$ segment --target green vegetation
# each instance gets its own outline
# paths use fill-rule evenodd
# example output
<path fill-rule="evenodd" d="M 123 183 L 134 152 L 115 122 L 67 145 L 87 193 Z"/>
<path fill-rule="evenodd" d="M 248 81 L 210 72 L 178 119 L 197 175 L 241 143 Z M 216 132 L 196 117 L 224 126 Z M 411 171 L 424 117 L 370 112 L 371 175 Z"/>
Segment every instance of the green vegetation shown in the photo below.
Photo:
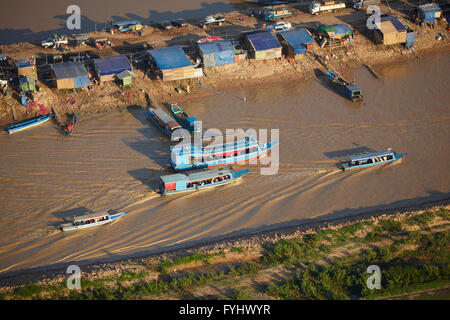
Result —
<path fill-rule="evenodd" d="M 64 281 L 47 285 L 31 284 L 17 288 L 12 291 L 0 294 L 0 299 L 134 299 L 144 297 L 160 297 L 187 298 L 196 296 L 196 291 L 203 286 L 211 285 L 230 288 L 230 296 L 221 298 L 242 299 L 252 299 L 257 294 L 266 298 L 285 299 L 369 299 L 394 296 L 424 290 L 447 287 L 450 283 L 450 250 L 449 211 L 443 208 L 434 212 L 429 211 L 404 218 L 400 221 L 383 219 L 378 222 L 361 222 L 348 225 L 338 229 L 325 229 L 294 239 L 284 239 L 266 246 L 261 257 L 251 261 L 232 263 L 220 266 L 214 263 L 213 257 L 224 257 L 226 262 L 227 253 L 223 251 L 207 254 L 194 254 L 157 263 L 150 259 L 144 260 L 144 270 L 139 272 L 125 271 L 120 275 L 90 280 L 82 278 L 82 291 L 67 290 Z M 284 271 L 281 280 L 271 280 L 263 285 L 246 287 L 240 286 L 240 279 L 256 279 L 261 273 L 273 268 Z M 370 265 L 378 265 L 381 271 L 381 289 L 368 290 L 366 283 L 369 276 L 366 269 Z M 195 271 L 170 271 L 176 266 L 188 265 L 192 263 L 202 263 L 195 266 L 188 266 Z M 241 248 L 233 247 L 228 252 L 245 256 L 245 251 Z M 194 270 L 204 265 L 210 270 L 201 272 Z M 158 277 L 157 280 L 147 280 L 151 272 Z M 347 253 L 338 258 L 331 256 L 343 251 Z M 432 223 L 436 228 L 429 228 Z"/>

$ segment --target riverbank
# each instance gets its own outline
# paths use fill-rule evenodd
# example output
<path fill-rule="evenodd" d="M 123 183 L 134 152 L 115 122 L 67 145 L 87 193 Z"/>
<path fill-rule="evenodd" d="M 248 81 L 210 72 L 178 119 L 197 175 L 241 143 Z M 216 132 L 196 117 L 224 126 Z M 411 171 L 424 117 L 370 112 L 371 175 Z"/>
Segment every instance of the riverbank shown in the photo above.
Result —
<path fill-rule="evenodd" d="M 387 46 L 375 45 L 365 27 L 366 14 L 361 10 L 346 9 L 340 13 L 315 17 L 297 8 L 292 8 L 294 16 L 287 19 L 296 27 L 310 27 L 322 23 L 348 23 L 356 32 L 355 41 L 348 45 L 336 48 L 320 48 L 317 43 L 301 58 L 295 60 L 277 59 L 259 61 L 253 60 L 246 60 L 235 64 L 204 69 L 205 76 L 200 80 L 202 85 L 221 93 L 227 93 L 246 86 L 263 86 L 271 83 L 290 82 L 317 77 L 317 69 L 324 70 L 328 68 L 339 72 L 348 79 L 353 79 L 350 69 L 359 66 L 374 66 L 406 59 L 415 59 L 431 52 L 448 51 L 450 47 L 450 41 L 444 20 L 440 22 L 434 28 L 420 27 L 411 23 L 407 20 L 405 5 L 399 3 L 389 7 L 389 12 L 403 19 L 416 33 L 416 43 L 413 51 L 407 49 L 402 45 Z M 90 119 L 114 110 L 122 110 L 131 105 L 146 107 L 145 92 L 149 95 L 154 103 L 165 103 L 180 102 L 214 94 L 198 86 L 196 79 L 168 82 L 150 79 L 143 69 L 135 68 L 136 82 L 129 88 L 123 89 L 111 82 L 93 86 L 93 90 L 55 90 L 45 81 L 39 81 L 43 91 L 35 94 L 35 101 L 56 114 L 55 120 L 61 126 L 67 123 L 73 113 L 79 113 L 82 119 Z M 107 36 L 114 42 L 114 47 L 105 49 L 79 48 L 71 50 L 71 54 L 86 53 L 101 57 L 117 54 L 128 54 L 133 53 L 137 56 L 146 49 L 168 45 L 181 45 L 193 51 L 195 40 L 213 34 L 235 39 L 240 38 L 242 31 L 262 29 L 265 25 L 250 15 L 250 11 L 239 12 L 235 11 L 225 15 L 229 24 L 223 27 L 206 30 L 192 25 L 184 29 L 170 30 L 162 30 L 149 26 L 145 30 L 142 37 L 122 35 L 112 35 L 102 32 L 90 33 L 89 36 L 96 38 Z M 36 115 L 37 110 L 27 110 L 13 97 L 1 97 L 0 102 L 0 124 L 5 124 L 30 118 Z M 2 52 L 7 52 L 14 59 L 36 56 L 51 55 L 58 52 L 52 49 L 44 49 L 35 44 L 22 43 L 8 46 L 1 46 Z M 388 8 L 382 6 L 382 11 L 388 11 Z"/>
<path fill-rule="evenodd" d="M 445 290 L 450 284 L 448 268 L 450 217 L 450 199 L 437 203 L 388 211 L 381 211 L 327 221 L 309 223 L 299 226 L 231 239 L 219 240 L 215 243 L 153 256 L 81 267 L 82 291 L 70 291 L 65 288 L 67 276 L 63 270 L 33 272 L 0 279 L 1 286 L 0 295 L 2 299 L 177 299 L 315 299 L 319 298 L 340 299 L 351 299 L 400 298 L 404 295 L 414 299 L 413 293 L 441 290 L 439 295 L 449 297 Z M 365 268 L 372 264 L 378 264 L 382 271 L 382 289 L 376 292 L 360 286 L 366 279 L 359 279 L 365 272 Z M 322 273 L 329 275 L 332 287 L 321 277 Z M 309 281 L 310 290 L 305 287 L 305 275 Z M 344 283 L 342 276 L 354 284 Z M 333 282 L 334 277 L 339 277 L 341 282 Z M 388 279 L 395 276 L 394 284 Z"/>

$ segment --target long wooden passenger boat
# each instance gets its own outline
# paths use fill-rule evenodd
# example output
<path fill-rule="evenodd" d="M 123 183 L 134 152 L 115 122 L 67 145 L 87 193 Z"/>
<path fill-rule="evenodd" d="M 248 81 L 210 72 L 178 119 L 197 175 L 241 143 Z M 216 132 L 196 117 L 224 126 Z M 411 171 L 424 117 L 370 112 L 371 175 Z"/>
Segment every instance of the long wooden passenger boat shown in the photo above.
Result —
<path fill-rule="evenodd" d="M 176 171 L 180 171 L 192 169 L 209 167 L 223 165 L 227 165 L 244 163 L 253 159 L 256 159 L 264 155 L 275 146 L 278 142 L 271 142 L 259 144 L 253 136 L 248 136 L 238 140 L 228 139 L 224 135 L 223 139 L 225 142 L 212 143 L 205 145 L 203 140 L 201 144 L 178 145 L 170 147 L 171 153 L 168 166 L 172 168 Z"/>
<path fill-rule="evenodd" d="M 40 116 L 33 119 L 28 120 L 15 124 L 10 125 L 4 129 L 10 134 L 31 128 L 33 127 L 44 123 L 51 119 L 55 115 L 53 112 L 52 114 Z"/>
<path fill-rule="evenodd" d="M 178 123 L 163 110 L 159 108 L 152 108 L 151 106 L 147 106 L 147 111 L 148 119 L 154 123 L 160 130 L 172 139 L 172 135 L 175 130 L 180 129 L 183 127 Z"/>
<path fill-rule="evenodd" d="M 348 82 L 331 70 L 326 70 L 326 76 L 330 83 L 340 94 L 349 99 L 353 101 L 362 101 L 363 97 L 362 90 L 356 84 Z"/>
<path fill-rule="evenodd" d="M 68 136 L 72 136 L 71 135 L 73 131 L 74 130 L 79 118 L 79 114 L 77 113 L 73 115 L 71 120 L 69 124 L 64 128 L 64 134 Z"/>
<path fill-rule="evenodd" d="M 169 175 L 161 176 L 161 183 L 157 191 L 158 192 L 164 195 L 174 194 L 177 193 L 194 191 L 209 188 L 220 186 L 229 183 L 238 179 L 250 171 L 247 169 L 235 172 L 230 168 L 220 168 L 222 169 L 217 169 L 185 174 L 180 173 Z"/>
<path fill-rule="evenodd" d="M 67 231 L 85 228 L 97 226 L 109 223 L 120 218 L 121 217 L 128 214 L 127 212 L 123 212 L 114 214 L 104 213 L 97 213 L 80 216 L 74 217 L 72 222 L 63 224 L 59 227 L 64 231 Z"/>
<path fill-rule="evenodd" d="M 182 109 L 178 104 L 171 104 L 171 111 L 174 116 L 178 122 L 179 123 L 187 130 L 191 133 L 200 132 L 201 132 L 201 130 L 198 126 L 196 129 L 196 123 L 198 123 L 198 120 L 194 117 L 189 117 Z"/>
<path fill-rule="evenodd" d="M 349 157 L 349 159 L 338 164 L 338 166 L 344 171 L 348 170 L 365 168 L 370 167 L 382 165 L 382 166 L 390 164 L 395 162 L 403 158 L 408 155 L 407 153 L 397 154 L 389 149 L 385 151 L 353 156 Z"/>

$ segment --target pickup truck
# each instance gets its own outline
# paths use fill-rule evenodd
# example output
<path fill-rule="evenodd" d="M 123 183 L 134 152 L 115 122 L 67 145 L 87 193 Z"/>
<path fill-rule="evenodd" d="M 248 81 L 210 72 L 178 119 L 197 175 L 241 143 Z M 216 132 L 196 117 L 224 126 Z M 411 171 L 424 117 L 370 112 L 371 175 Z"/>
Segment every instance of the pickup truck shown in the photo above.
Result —
<path fill-rule="evenodd" d="M 45 48 L 52 48 L 59 45 L 67 45 L 68 43 L 68 41 L 65 36 L 61 35 L 55 35 L 53 36 L 48 38 L 48 39 L 41 41 L 41 46 Z"/>
<path fill-rule="evenodd" d="M 343 2 L 333 1 L 324 1 L 314 0 L 309 6 L 308 8 L 310 13 L 314 15 L 325 12 L 333 12 L 341 9 L 345 9 L 347 5 Z"/>
<path fill-rule="evenodd" d="M 272 21 L 276 19 L 284 18 L 292 16 L 293 14 L 286 9 L 284 8 L 282 9 L 275 10 L 273 9 L 267 9 L 265 10 L 263 15 L 265 20 L 268 21 Z"/>
<path fill-rule="evenodd" d="M 371 5 L 377 5 L 381 3 L 381 0 L 352 0 L 352 4 L 354 9 L 362 9 L 366 8 Z"/>
<path fill-rule="evenodd" d="M 217 25 L 221 26 L 226 20 L 223 16 L 213 17 L 215 16 L 207 16 L 204 20 L 200 21 L 199 25 L 203 28 L 205 28 L 210 25 Z"/>

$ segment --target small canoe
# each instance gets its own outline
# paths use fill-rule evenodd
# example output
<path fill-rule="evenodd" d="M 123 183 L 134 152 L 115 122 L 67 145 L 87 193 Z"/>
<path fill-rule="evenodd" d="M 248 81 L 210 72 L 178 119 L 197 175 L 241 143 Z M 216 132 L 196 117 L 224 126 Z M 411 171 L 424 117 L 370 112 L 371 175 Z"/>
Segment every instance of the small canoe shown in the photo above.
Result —
<path fill-rule="evenodd" d="M 79 114 L 77 113 L 73 115 L 71 120 L 69 124 L 64 128 L 64 134 L 70 136 L 71 136 L 72 133 L 77 123 L 79 118 Z"/>
<path fill-rule="evenodd" d="M 67 231 L 85 228 L 97 226 L 109 223 L 120 218 L 121 217 L 128 214 L 127 212 L 123 212 L 114 214 L 104 213 L 97 213 L 80 216 L 74 217 L 71 223 L 62 224 L 60 227 L 63 231 Z"/>
<path fill-rule="evenodd" d="M 342 95 L 346 98 L 350 99 L 352 101 L 362 101 L 363 99 L 362 90 L 356 84 L 348 82 L 331 70 L 326 70 L 326 76 L 332 86 Z"/>
<path fill-rule="evenodd" d="M 51 119 L 55 114 L 53 113 L 51 114 L 37 117 L 33 119 L 28 120 L 15 124 L 10 125 L 4 129 L 10 134 L 28 129 L 44 123 Z"/>
<path fill-rule="evenodd" d="M 408 155 L 407 153 L 397 154 L 389 149 L 385 151 L 371 153 L 360 155 L 353 156 L 349 157 L 349 159 L 345 161 L 341 161 L 338 165 L 343 171 L 355 169 L 365 168 L 382 165 L 380 166 L 388 165 L 397 161 Z"/>
<path fill-rule="evenodd" d="M 180 173 L 176 174 L 161 176 L 161 183 L 157 191 L 159 193 L 165 195 L 173 194 L 177 193 L 195 191 L 227 184 L 241 177 L 250 171 L 247 169 L 234 172 L 231 168 L 220 168 L 222 169 L 208 170 L 197 172 L 184 174 Z"/>
<path fill-rule="evenodd" d="M 200 126 L 198 124 L 196 129 L 196 123 L 198 123 L 198 120 L 194 117 L 189 117 L 182 109 L 178 104 L 171 104 L 171 111 L 175 118 L 178 122 L 180 124 L 187 130 L 191 133 L 200 132 L 201 132 Z"/>

